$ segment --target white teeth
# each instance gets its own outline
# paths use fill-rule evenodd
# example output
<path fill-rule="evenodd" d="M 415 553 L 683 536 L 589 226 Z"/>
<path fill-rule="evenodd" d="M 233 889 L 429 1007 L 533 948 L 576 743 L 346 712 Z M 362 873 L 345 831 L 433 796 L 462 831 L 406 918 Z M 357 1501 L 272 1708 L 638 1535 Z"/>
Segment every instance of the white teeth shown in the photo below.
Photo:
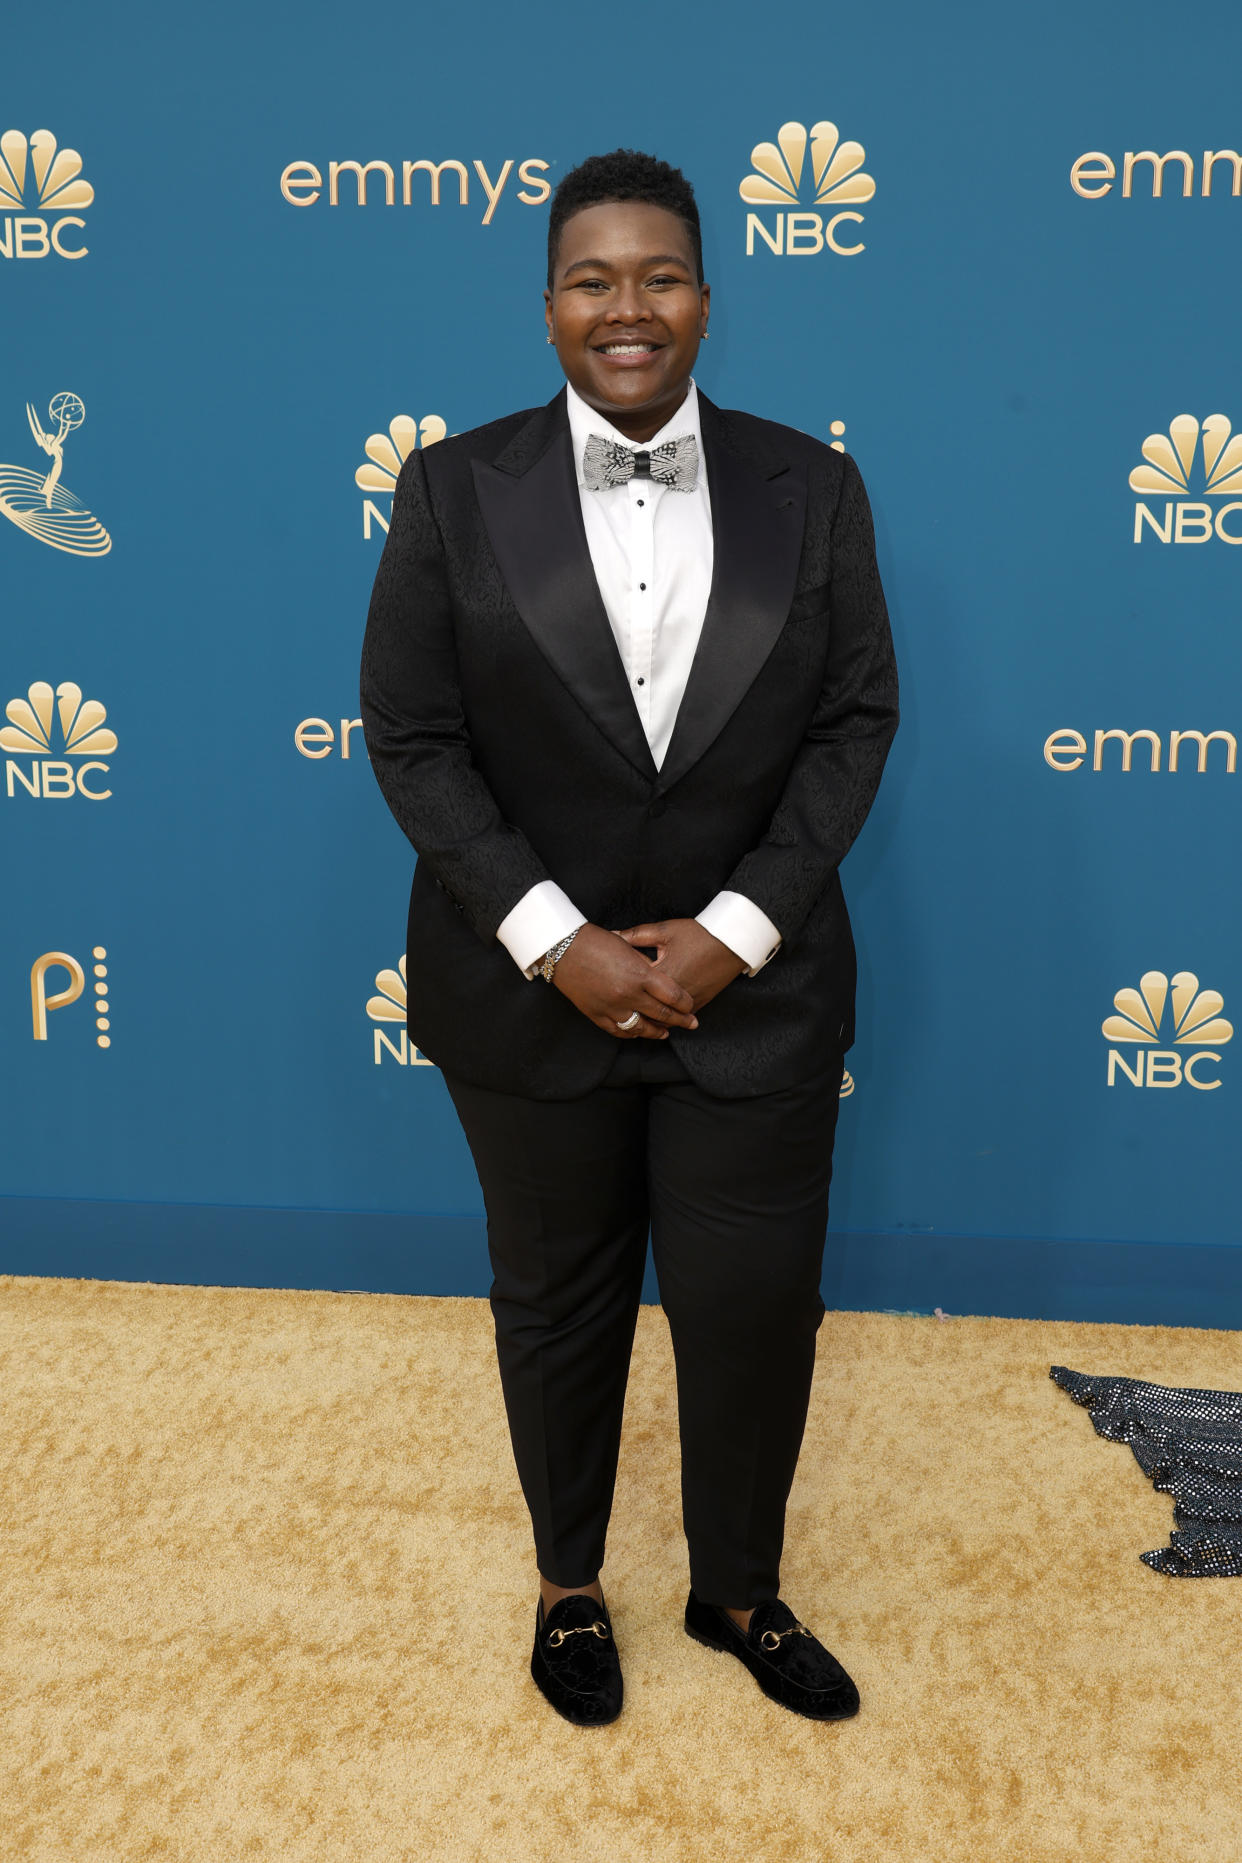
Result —
<path fill-rule="evenodd" d="M 657 346 L 650 343 L 615 343 L 603 347 L 602 353 L 613 355 L 628 355 L 638 351 L 642 352 L 653 353 Z"/>

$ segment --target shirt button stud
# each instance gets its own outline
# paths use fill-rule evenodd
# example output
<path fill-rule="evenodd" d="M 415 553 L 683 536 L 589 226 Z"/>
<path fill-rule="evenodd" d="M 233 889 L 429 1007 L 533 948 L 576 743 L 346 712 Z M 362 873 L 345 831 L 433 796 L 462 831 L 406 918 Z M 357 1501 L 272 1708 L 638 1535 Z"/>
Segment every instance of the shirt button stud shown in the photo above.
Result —
<path fill-rule="evenodd" d="M 641 687 L 645 684 L 645 679 L 641 676 L 639 676 L 636 681 L 636 684 Z"/>
<path fill-rule="evenodd" d="M 641 591 L 645 591 L 647 586 L 644 582 L 640 582 L 639 587 Z"/>
<path fill-rule="evenodd" d="M 638 508 L 642 508 L 645 502 L 643 499 L 639 498 L 637 501 Z"/>

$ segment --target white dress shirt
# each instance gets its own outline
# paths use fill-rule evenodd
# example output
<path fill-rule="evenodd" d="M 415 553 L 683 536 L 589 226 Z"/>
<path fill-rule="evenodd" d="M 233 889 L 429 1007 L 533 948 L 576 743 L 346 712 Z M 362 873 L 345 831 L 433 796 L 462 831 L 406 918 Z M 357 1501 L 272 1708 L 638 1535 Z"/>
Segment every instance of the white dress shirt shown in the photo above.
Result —
<path fill-rule="evenodd" d="M 663 765 L 702 629 L 712 579 L 714 546 L 710 500 L 703 460 L 697 391 L 692 380 L 685 400 L 671 420 L 643 446 L 649 450 L 689 432 L 698 442 L 700 462 L 695 490 L 682 493 L 646 477 L 633 477 L 625 484 L 594 492 L 583 483 L 583 452 L 591 433 L 634 450 L 639 450 L 567 386 L 568 415 L 586 537 L 601 596 L 656 767 Z M 562 889 L 550 879 L 531 888 L 500 924 L 497 935 L 526 975 L 533 976 L 544 953 L 586 920 Z M 769 918 L 747 897 L 724 889 L 696 915 L 698 922 L 742 959 L 749 975 L 755 975 L 779 947 L 781 936 Z"/>

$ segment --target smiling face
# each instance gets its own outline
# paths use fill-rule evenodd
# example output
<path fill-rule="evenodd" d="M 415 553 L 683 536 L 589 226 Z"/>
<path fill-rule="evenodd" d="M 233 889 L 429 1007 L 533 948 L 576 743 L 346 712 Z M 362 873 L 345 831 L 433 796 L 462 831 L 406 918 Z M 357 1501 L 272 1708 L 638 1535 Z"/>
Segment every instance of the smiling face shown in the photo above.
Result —
<path fill-rule="evenodd" d="M 710 289 L 698 279 L 689 230 L 678 214 L 643 201 L 607 202 L 582 209 L 565 222 L 557 252 L 552 289 L 545 292 L 547 326 L 566 377 L 579 396 L 632 441 L 648 440 L 669 420 L 684 400 L 708 314 Z"/>

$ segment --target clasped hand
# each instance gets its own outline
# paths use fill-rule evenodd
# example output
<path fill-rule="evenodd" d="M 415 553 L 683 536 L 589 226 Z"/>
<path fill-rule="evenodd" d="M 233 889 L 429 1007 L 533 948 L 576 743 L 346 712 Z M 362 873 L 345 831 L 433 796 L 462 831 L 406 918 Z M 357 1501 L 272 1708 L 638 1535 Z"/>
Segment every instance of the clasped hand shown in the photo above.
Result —
<path fill-rule="evenodd" d="M 612 932 L 591 924 L 584 925 L 554 969 L 554 985 L 594 1024 L 618 1039 L 665 1039 L 670 1028 L 696 1029 L 697 1013 L 741 973 L 743 961 L 694 919 L 671 919 Z M 640 1020 L 625 1031 L 619 1025 L 636 1012 Z"/>

